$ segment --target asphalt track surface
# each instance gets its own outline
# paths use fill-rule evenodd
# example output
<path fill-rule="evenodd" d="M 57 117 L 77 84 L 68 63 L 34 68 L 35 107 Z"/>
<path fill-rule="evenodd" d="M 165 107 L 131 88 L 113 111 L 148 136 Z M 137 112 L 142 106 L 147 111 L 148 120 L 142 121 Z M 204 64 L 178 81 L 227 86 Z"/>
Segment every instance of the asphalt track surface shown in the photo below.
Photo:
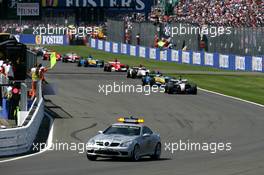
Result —
<path fill-rule="evenodd" d="M 42 154 L 19 160 L 4 163 L 0 163 L 0 174 L 38 175 L 51 174 L 61 175 L 84 174 L 108 175 L 129 174 L 145 174 L 168 175 L 172 174 L 183 175 L 260 175 L 264 174 L 264 138 L 263 134 L 264 128 L 264 109 L 254 105 L 224 97 L 200 91 L 197 96 L 187 95 L 170 95 L 158 93 L 147 96 L 140 94 L 114 94 L 107 96 L 98 92 L 98 85 L 105 85 L 114 81 L 118 83 L 140 84 L 140 80 L 127 80 L 125 75 L 121 73 L 104 73 L 102 69 L 90 68 L 77 68 L 75 64 L 65 64 L 59 63 L 55 70 L 50 71 L 47 77 L 48 81 L 58 86 L 58 96 L 49 96 L 47 106 L 56 113 L 55 117 L 53 142 L 84 142 L 96 134 L 98 130 L 102 130 L 116 121 L 118 116 L 141 116 L 145 118 L 145 123 L 155 131 L 161 134 L 163 149 L 161 160 L 155 161 L 145 158 L 138 162 L 132 162 L 125 160 L 100 159 L 94 162 L 88 161 L 85 154 L 80 154 L 75 151 L 48 151 Z M 179 142 L 180 139 L 184 141 L 201 142 L 232 142 L 232 151 L 217 152 L 215 155 L 205 151 L 177 151 L 173 153 L 164 150 L 165 142 Z"/>

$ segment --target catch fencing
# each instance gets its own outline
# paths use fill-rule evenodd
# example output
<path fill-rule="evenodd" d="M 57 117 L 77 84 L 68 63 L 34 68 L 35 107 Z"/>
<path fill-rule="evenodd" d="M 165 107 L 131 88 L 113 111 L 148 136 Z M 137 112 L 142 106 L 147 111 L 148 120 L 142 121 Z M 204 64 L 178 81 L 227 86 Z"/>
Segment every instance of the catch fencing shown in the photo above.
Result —
<path fill-rule="evenodd" d="M 264 72 L 264 56 L 260 56 L 256 57 L 252 56 L 242 56 L 227 54 L 212 53 L 201 51 L 185 51 L 173 49 L 162 49 L 131 45 L 117 42 L 113 42 L 94 39 L 90 39 L 90 46 L 95 49 L 101 50 L 112 53 L 119 54 L 124 54 L 132 56 L 141 57 L 148 59 L 162 61 L 172 62 L 176 62 L 182 64 L 189 64 L 203 66 L 207 66 L 222 69 L 237 71 L 245 71 Z"/>
<path fill-rule="evenodd" d="M 217 52 L 223 54 L 248 55 L 260 56 L 264 55 L 264 27 L 260 27 L 254 28 L 252 27 L 228 28 L 229 32 L 226 32 L 227 28 L 225 26 L 225 33 L 218 36 L 213 37 L 208 35 L 207 38 L 208 52 Z M 140 45 L 147 47 L 153 47 L 155 34 L 158 34 L 162 37 L 166 30 L 166 28 L 171 30 L 168 35 L 172 37 L 172 42 L 174 45 L 174 49 L 182 49 L 183 43 L 187 46 L 188 50 L 199 51 L 199 42 L 198 33 L 192 32 L 185 34 L 183 29 L 181 34 L 180 30 L 184 28 L 187 30 L 192 28 L 196 28 L 197 26 L 191 24 L 181 23 L 172 23 L 164 25 L 154 24 L 150 22 L 132 22 L 132 30 L 131 44 L 136 45 L 136 36 L 139 32 L 141 41 Z M 116 19 L 108 19 L 107 26 L 108 31 L 107 35 L 109 41 L 118 42 L 124 42 L 124 22 Z M 208 28 L 208 31 L 215 33 L 216 28 L 212 26 Z M 172 28 L 177 29 L 178 31 L 173 34 L 172 33 Z M 219 30 L 219 28 L 216 29 Z"/>

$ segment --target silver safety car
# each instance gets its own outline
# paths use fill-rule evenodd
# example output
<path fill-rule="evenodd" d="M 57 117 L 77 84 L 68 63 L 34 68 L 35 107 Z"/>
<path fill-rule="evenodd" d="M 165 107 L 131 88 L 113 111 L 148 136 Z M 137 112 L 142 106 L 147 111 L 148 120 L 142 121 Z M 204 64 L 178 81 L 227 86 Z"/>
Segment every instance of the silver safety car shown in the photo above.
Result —
<path fill-rule="evenodd" d="M 129 118 L 118 118 L 119 123 L 113 124 L 104 131 L 99 131 L 98 135 L 95 136 L 88 141 L 86 146 L 86 150 L 87 158 L 92 161 L 96 160 L 98 157 L 119 158 L 129 158 L 137 162 L 141 157 L 145 156 L 149 156 L 153 159 L 159 159 L 161 154 L 161 146 L 160 135 L 156 133 L 152 132 L 152 130 L 148 127 L 143 124 L 144 121 L 145 120 L 131 117 Z"/>

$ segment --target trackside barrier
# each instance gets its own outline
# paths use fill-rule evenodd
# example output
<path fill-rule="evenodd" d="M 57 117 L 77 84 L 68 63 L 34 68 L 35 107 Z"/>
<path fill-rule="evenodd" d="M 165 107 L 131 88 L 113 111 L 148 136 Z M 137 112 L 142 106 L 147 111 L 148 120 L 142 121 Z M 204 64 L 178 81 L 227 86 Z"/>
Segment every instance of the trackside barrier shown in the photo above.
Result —
<path fill-rule="evenodd" d="M 101 50 L 112 53 L 119 54 L 124 54 L 132 56 L 142 57 L 147 59 L 151 59 L 160 61 L 175 62 L 183 64 L 187 64 L 203 66 L 214 67 L 214 68 L 238 71 L 264 72 L 264 55 L 256 56 L 245 56 L 231 55 L 227 55 L 216 53 L 209 53 L 201 51 L 187 51 L 168 49 L 148 48 L 150 47 L 137 46 L 121 43 L 106 41 L 95 39 L 90 39 L 90 47 L 96 49 Z"/>
<path fill-rule="evenodd" d="M 31 70 L 29 69 L 35 66 L 37 62 L 37 57 L 36 53 L 33 52 L 29 50 L 27 50 L 27 53 L 26 58 L 27 56 L 26 61 L 26 65 L 27 71 Z"/>
<path fill-rule="evenodd" d="M 24 44 L 48 45 L 69 45 L 69 41 L 67 35 L 42 35 L 24 34 L 20 34 L 22 35 L 17 35 L 17 37 L 18 41 Z"/>
<path fill-rule="evenodd" d="M 12 155 L 21 154 L 29 151 L 31 148 L 38 132 L 41 123 L 44 116 L 44 103 L 41 92 L 41 82 L 38 82 L 37 88 L 38 94 L 33 103 L 21 127 L 17 128 L 6 129 L 0 130 L 0 157 L 3 156 L 8 156 Z"/>

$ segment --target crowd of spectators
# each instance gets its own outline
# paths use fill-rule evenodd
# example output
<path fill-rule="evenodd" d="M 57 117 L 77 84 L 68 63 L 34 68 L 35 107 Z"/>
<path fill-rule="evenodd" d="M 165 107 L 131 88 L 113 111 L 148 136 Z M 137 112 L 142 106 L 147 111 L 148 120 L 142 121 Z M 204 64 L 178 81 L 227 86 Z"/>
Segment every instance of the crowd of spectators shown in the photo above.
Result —
<path fill-rule="evenodd" d="M 132 20 L 133 22 L 132 16 L 128 16 L 130 15 L 123 17 L 124 23 L 124 29 L 125 33 L 124 40 L 126 44 L 131 44 L 132 36 L 133 24 Z"/>
<path fill-rule="evenodd" d="M 24 20 L 20 25 L 20 22 L 16 20 L 1 20 L 0 23 L 0 33 L 4 33 L 21 34 L 36 34 L 34 29 L 38 29 L 38 30 L 43 27 L 47 28 L 45 29 L 52 28 L 63 28 L 67 27 L 69 30 L 75 28 L 79 27 L 86 28 L 91 27 L 93 28 L 98 27 L 103 29 L 104 31 L 106 27 L 104 23 L 100 24 L 101 25 L 96 24 L 92 24 L 80 23 L 78 26 L 76 25 L 61 23 L 57 23 L 50 21 L 52 22 L 47 23 L 43 23 L 43 21 L 37 20 Z"/>
<path fill-rule="evenodd" d="M 127 21 L 136 22 L 143 22 L 147 19 L 154 23 L 181 22 L 190 23 L 200 25 L 209 24 L 207 25 L 222 26 L 226 26 L 239 27 L 243 26 L 248 27 L 255 27 L 264 26 L 264 0 L 179 0 L 178 4 L 173 8 L 173 14 L 169 15 L 165 15 L 165 11 L 163 7 L 159 6 L 153 7 L 151 12 L 147 18 L 143 13 L 134 13 L 127 16 L 122 15 L 123 20 Z M 22 21 L 22 26 L 18 20 L 1 21 L 0 28 L 0 32 L 22 33 L 26 30 L 35 27 L 48 25 L 57 27 L 67 25 L 68 20 L 59 20 L 62 23 L 58 23 L 58 20 L 54 19 L 55 21 L 49 20 L 52 18 L 47 18 L 47 20 L 42 20 Z"/>
<path fill-rule="evenodd" d="M 109 18 L 120 20 L 126 21 L 137 22 L 144 22 L 146 21 L 145 14 L 143 13 L 130 13 L 126 14 L 122 14 L 116 15 L 112 17 Z"/>
<path fill-rule="evenodd" d="M 131 20 L 135 22 L 144 22 L 145 20 L 145 14 L 141 13 L 135 13 L 131 15 Z"/>
<path fill-rule="evenodd" d="M 21 33 L 19 32 L 23 31 L 24 27 L 22 27 L 16 22 L 11 21 L 5 22 L 7 21 L 1 21 L 0 28 L 0 33 L 10 33 L 10 31 L 12 31 L 16 33 Z"/>
<path fill-rule="evenodd" d="M 28 30 L 32 31 L 34 27 L 47 27 L 49 25 L 51 27 L 60 27 L 64 25 L 53 23 L 43 23 L 42 21 L 38 20 L 28 20 L 22 21 L 21 25 L 20 22 L 17 20 L 1 20 L 0 28 L 0 32 L 7 33 L 17 34 L 24 33 Z"/>
<path fill-rule="evenodd" d="M 164 9 L 157 7 L 153 8 L 151 13 L 149 16 L 149 20 L 155 23 L 160 22 L 158 23 L 171 22 L 181 22 L 194 24 L 201 25 L 226 26 L 237 27 L 258 27 L 264 25 L 264 0 L 180 0 L 173 10 L 173 14 L 169 16 L 165 15 Z"/>
<path fill-rule="evenodd" d="M 172 22 L 172 16 L 165 15 L 165 12 L 163 8 L 159 7 L 153 7 L 150 14 L 149 13 L 148 20 L 151 22 L 155 24 L 161 23 Z"/>
<path fill-rule="evenodd" d="M 181 0 L 178 4 L 174 9 L 175 16 L 173 21 L 178 21 L 198 24 L 200 25 L 207 24 L 219 26 L 226 26 L 239 27 L 243 26 L 250 27 L 254 27 L 263 26 L 264 20 L 264 0 L 224 0 L 226 1 L 220 0 Z"/>

